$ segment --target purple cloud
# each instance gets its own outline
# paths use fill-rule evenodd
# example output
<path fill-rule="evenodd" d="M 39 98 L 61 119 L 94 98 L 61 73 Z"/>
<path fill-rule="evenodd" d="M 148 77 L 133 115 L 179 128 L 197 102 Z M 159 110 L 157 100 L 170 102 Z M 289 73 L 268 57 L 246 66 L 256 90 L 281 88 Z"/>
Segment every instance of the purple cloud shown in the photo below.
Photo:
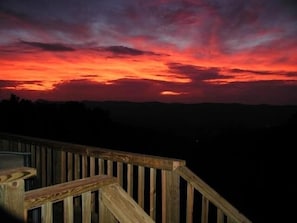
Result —
<path fill-rule="evenodd" d="M 170 63 L 169 65 L 168 63 L 169 71 L 169 72 L 187 75 L 190 78 L 194 81 L 196 82 L 199 81 L 215 79 L 224 78 L 224 79 L 228 78 L 227 76 L 223 76 L 219 74 L 220 70 L 219 68 L 210 68 L 198 66 L 191 65 L 178 63 Z M 232 77 L 230 74 L 230 78 Z"/>
<path fill-rule="evenodd" d="M 28 45 L 30 46 L 39 48 L 45 51 L 73 51 L 76 49 L 69 47 L 68 47 L 58 43 L 49 43 L 33 42 L 21 41 L 22 44 Z"/>
<path fill-rule="evenodd" d="M 61 100 L 129 100 L 134 101 L 153 100 L 157 100 L 160 94 L 159 89 L 155 89 L 154 81 L 144 80 L 122 79 L 115 81 L 110 84 L 104 84 L 92 81 L 85 79 L 79 80 L 73 80 L 60 83 L 55 85 L 55 87 L 52 91 L 48 91 L 44 97 L 54 100 L 58 97 Z"/>
<path fill-rule="evenodd" d="M 99 48 L 99 51 L 108 52 L 112 53 L 114 57 L 115 56 L 133 56 L 150 55 L 161 55 L 156 53 L 148 51 L 144 51 L 133 48 L 122 46 L 109 46 L 107 47 L 103 47 Z"/>
<path fill-rule="evenodd" d="M 35 80 L 33 81 L 23 81 L 7 80 L 0 80 L 0 91 L 1 89 L 3 90 L 7 88 L 15 88 L 21 85 L 28 84 L 37 85 L 41 85 L 42 81 Z"/>

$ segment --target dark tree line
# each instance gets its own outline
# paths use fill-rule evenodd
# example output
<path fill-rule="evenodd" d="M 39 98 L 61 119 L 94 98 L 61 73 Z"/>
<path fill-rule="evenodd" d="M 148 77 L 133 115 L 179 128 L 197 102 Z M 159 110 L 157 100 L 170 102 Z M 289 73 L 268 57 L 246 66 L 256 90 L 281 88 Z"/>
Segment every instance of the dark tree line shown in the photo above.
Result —
<path fill-rule="evenodd" d="M 96 139 L 100 141 L 104 140 L 107 130 L 111 124 L 111 120 L 107 111 L 99 108 L 89 109 L 82 103 L 73 101 L 63 102 L 56 102 L 38 101 L 34 102 L 25 99 L 21 99 L 15 95 L 11 95 L 10 99 L 1 101 L 0 106 L 0 131 L 37 137 L 66 141 L 74 141 L 77 143 L 84 143 L 88 141 L 92 142 Z"/>
<path fill-rule="evenodd" d="M 111 117 L 110 110 L 101 108 L 100 106 L 88 106 L 84 103 L 75 101 L 57 102 L 51 102 L 42 100 L 32 101 L 20 98 L 12 93 L 9 99 L 0 101 L 0 131 L 31 136 L 84 144 L 91 145 L 107 146 L 114 148 L 136 151 L 150 153 L 159 153 L 156 155 L 161 155 L 172 156 L 177 154 L 183 158 L 185 151 L 181 148 L 187 148 L 188 150 L 199 149 L 201 153 L 226 152 L 229 150 L 231 152 L 238 151 L 238 147 L 242 150 L 259 151 L 268 146 L 281 146 L 295 142 L 295 138 L 297 122 L 297 112 L 292 115 L 289 119 L 280 125 L 274 126 L 252 128 L 238 123 L 237 125 L 231 124 L 220 127 L 220 123 L 212 123 L 208 126 L 197 123 L 186 125 L 181 122 L 186 117 L 179 117 L 180 113 L 174 113 L 175 111 L 168 110 L 168 115 L 176 115 L 172 122 L 168 122 L 166 126 L 149 126 L 145 124 L 137 124 L 132 121 L 128 122 L 113 121 Z M 217 110 L 226 108 L 221 105 L 217 105 Z M 153 122 L 158 122 L 158 117 L 150 121 Z M 163 119 L 161 115 L 159 119 Z M 224 120 L 224 116 L 220 119 Z M 157 104 L 154 106 L 161 106 Z"/>
<path fill-rule="evenodd" d="M 166 155 L 161 152 L 160 148 L 174 148 L 172 147 L 181 148 L 177 145 L 183 144 L 182 140 L 170 133 L 161 133 L 156 130 L 142 126 L 137 126 L 132 123 L 128 124 L 113 121 L 110 116 L 110 111 L 103 109 L 98 106 L 88 107 L 82 102 L 75 101 L 55 102 L 51 102 L 43 100 L 38 100 L 34 102 L 26 99 L 22 99 L 16 95 L 12 94 L 9 99 L 0 101 L 0 131 L 9 133 L 42 138 L 87 145 L 100 146 L 114 149 L 151 154 L 158 153 L 158 155 Z"/>

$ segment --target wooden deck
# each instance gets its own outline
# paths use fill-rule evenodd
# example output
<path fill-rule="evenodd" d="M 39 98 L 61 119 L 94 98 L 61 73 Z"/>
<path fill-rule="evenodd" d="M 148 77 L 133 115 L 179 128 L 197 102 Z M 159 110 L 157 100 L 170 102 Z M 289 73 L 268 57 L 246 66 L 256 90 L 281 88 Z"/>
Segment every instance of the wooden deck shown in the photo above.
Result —
<path fill-rule="evenodd" d="M 244 223 L 252 222 L 188 168 L 185 160 L 119 151 L 60 142 L 23 136 L 0 133 L 0 151 L 26 152 L 31 154 L 30 167 L 23 169 L 5 169 L 0 172 L 0 194 L 6 194 L 0 200 L 0 205 L 6 208 L 22 218 L 27 222 L 77 222 L 79 218 L 75 214 L 76 210 L 80 211 L 79 222 L 133 222 L 190 223 L 194 222 L 209 223 L 229 223 L 233 222 Z M 24 185 L 24 181 L 30 181 L 30 188 L 26 192 L 23 186 L 19 186 L 21 198 L 11 204 L 9 185 L 13 182 L 18 182 L 18 185 Z M 63 217 L 57 219 L 54 214 L 58 208 Z"/>

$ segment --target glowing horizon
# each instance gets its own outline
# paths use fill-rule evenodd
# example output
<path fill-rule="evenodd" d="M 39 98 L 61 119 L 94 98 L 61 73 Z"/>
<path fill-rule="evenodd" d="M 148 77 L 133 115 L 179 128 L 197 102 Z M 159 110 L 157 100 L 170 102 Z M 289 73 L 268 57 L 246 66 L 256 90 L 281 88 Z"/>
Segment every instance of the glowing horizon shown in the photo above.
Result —
<path fill-rule="evenodd" d="M 42 2 L 32 6 L 16 1 L 3 3 L 0 8 L 1 25 L 0 56 L 0 99 L 13 93 L 29 99 L 68 100 L 114 100 L 184 102 L 188 103 L 205 102 L 228 102 L 282 104 L 297 104 L 297 41 L 295 37 L 297 33 L 296 22 L 297 14 L 290 10 L 290 5 L 274 0 L 267 6 L 264 1 L 236 1 L 233 6 L 227 3 L 208 1 L 154 1 L 143 4 L 132 1 L 121 2 L 114 0 L 106 2 L 91 1 L 89 5 L 73 5 L 63 14 L 62 6 L 67 6 L 67 1 L 55 1 L 49 6 L 47 16 L 41 12 Z M 280 8 L 275 14 L 270 12 L 271 6 Z M 78 10 L 78 14 L 72 14 Z"/>

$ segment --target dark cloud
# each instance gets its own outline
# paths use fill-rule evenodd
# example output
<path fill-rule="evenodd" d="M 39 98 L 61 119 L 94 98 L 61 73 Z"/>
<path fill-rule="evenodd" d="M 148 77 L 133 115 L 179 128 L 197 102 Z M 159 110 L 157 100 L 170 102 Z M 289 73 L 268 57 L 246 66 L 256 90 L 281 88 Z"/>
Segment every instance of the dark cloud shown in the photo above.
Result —
<path fill-rule="evenodd" d="M 199 16 L 199 15 L 202 11 L 202 9 L 205 9 L 206 4 L 198 1 L 194 2 L 184 1 L 174 1 L 176 2 L 170 1 L 172 2 L 164 3 L 159 3 L 158 8 L 154 5 L 151 9 L 152 13 L 156 16 L 165 24 L 169 25 L 174 24 L 187 25 L 191 24 L 195 24 L 200 21 Z"/>
<path fill-rule="evenodd" d="M 41 85 L 42 81 L 37 81 L 39 80 L 33 81 L 23 81 L 7 80 L 0 80 L 0 90 L 2 89 L 11 88 L 15 88 L 21 85 L 28 84 Z"/>
<path fill-rule="evenodd" d="M 145 54 L 145 52 L 140 50 L 135 49 L 123 46 L 108 46 L 110 47 L 105 47 L 100 50 L 110 52 L 112 53 L 122 55 L 126 55 L 137 56 Z"/>
<path fill-rule="evenodd" d="M 41 32 L 45 32 L 53 42 L 76 40 L 81 42 L 92 41 L 96 40 L 98 45 L 108 45 L 123 44 L 123 40 L 127 40 L 136 36 L 150 36 L 152 42 L 172 43 L 178 46 L 186 43 L 192 46 L 208 44 L 210 48 L 214 43 L 221 50 L 227 53 L 236 52 L 237 45 L 247 41 L 254 41 L 258 34 L 272 30 L 281 29 L 295 37 L 297 32 L 296 24 L 292 21 L 292 15 L 288 15 L 288 9 L 296 11 L 296 3 L 291 0 L 272 0 L 268 2 L 264 0 L 233 0 L 221 1 L 217 0 L 199 1 L 150 1 L 146 2 L 113 0 L 105 1 L 99 1 L 91 0 L 86 4 L 78 0 L 74 0 L 70 3 L 64 0 L 58 1 L 26 1 L 26 4 L 22 4 L 18 1 L 2 1 L 2 11 L 6 14 L 3 25 L 9 23 L 5 28 L 14 27 L 33 31 L 32 35 L 38 40 L 42 38 Z M 143 51 L 132 51 L 121 49 L 115 49 L 124 55 L 142 55 Z"/>
<path fill-rule="evenodd" d="M 79 80 L 72 80 L 63 82 L 55 85 L 55 88 L 47 93 L 44 97 L 54 100 L 58 98 L 61 100 L 127 100 L 134 101 L 153 100 L 158 100 L 160 93 L 159 85 L 156 90 L 156 86 L 154 81 L 145 80 L 125 79 L 121 79 L 108 84 L 99 83 L 85 79 Z"/>
<path fill-rule="evenodd" d="M 33 42 L 21 41 L 21 43 L 34 47 L 39 48 L 45 51 L 73 51 L 76 49 L 69 47 L 68 47 L 58 43 L 49 43 Z"/>
<path fill-rule="evenodd" d="M 20 84 L 20 81 L 3 80 L 0 80 L 0 89 L 10 88 L 11 87 L 15 87 Z"/>
<path fill-rule="evenodd" d="M 191 103 L 210 102 L 233 103 L 260 104 L 284 104 L 282 105 L 296 104 L 297 100 L 297 83 L 293 81 L 292 82 L 284 81 L 265 81 L 243 82 L 237 82 L 219 85 L 198 81 L 185 84 L 159 81 L 144 80 L 126 79 L 117 80 L 109 84 L 104 84 L 84 79 L 79 80 L 72 80 L 59 83 L 55 85 L 54 89 L 45 91 L 11 90 L 5 91 L 5 95 L 0 93 L 0 98 L 8 97 L 11 92 L 23 98 L 29 98 L 33 100 L 41 99 L 52 100 L 97 100 L 101 101 L 108 100 L 131 101 L 153 101 L 174 102 Z M 5 87 L 11 87 L 24 82 L 5 81 L 1 80 L 0 86 Z M 163 91 L 170 91 L 180 93 L 179 95 L 159 95 Z"/>
<path fill-rule="evenodd" d="M 220 74 L 221 69 L 223 68 L 219 68 L 211 67 L 212 68 L 190 65 L 189 65 L 178 63 L 170 63 L 168 64 L 167 64 L 169 68 L 169 72 L 187 75 L 190 79 L 191 77 L 192 81 L 196 83 L 196 82 L 206 80 L 217 79 L 215 80 L 221 79 L 236 78 L 236 74 L 244 73 L 248 73 L 256 75 L 282 75 L 285 77 L 297 77 L 297 72 L 279 71 L 259 70 L 237 69 L 239 68 L 229 69 L 224 69 L 224 75 Z M 230 74 L 226 75 L 226 72 Z"/>
<path fill-rule="evenodd" d="M 28 18 L 28 16 L 23 13 L 19 13 L 10 9 L 6 9 L 0 6 L 0 19 L 1 17 L 3 22 L 5 20 L 3 19 L 10 20 L 23 20 Z"/>
<path fill-rule="evenodd" d="M 277 73 L 274 71 L 260 71 L 250 70 L 240 69 L 234 68 L 236 69 L 230 69 L 229 71 L 232 73 L 247 73 L 245 72 L 256 74 L 265 75 L 269 75 Z"/>
<path fill-rule="evenodd" d="M 161 55 L 148 51 L 144 51 L 136 49 L 123 46 L 109 46 L 107 47 L 103 47 L 99 48 L 100 51 L 109 52 L 113 54 L 115 56 L 133 56 L 150 55 Z"/>
<path fill-rule="evenodd" d="M 184 64 L 178 63 L 171 63 L 167 64 L 170 72 L 174 73 L 183 74 L 189 76 L 192 80 L 199 81 L 214 79 L 222 78 L 222 77 L 219 73 L 220 70 L 217 68 L 210 68 L 198 66 Z M 224 78 L 227 78 L 225 75 Z"/>
<path fill-rule="evenodd" d="M 293 72 L 283 72 L 283 74 L 289 77 L 297 77 L 297 71 Z"/>
<path fill-rule="evenodd" d="M 18 12 L 14 10 L 5 8 L 0 6 L 0 29 L 9 29 L 13 28 L 17 26 L 21 26 L 25 24 L 27 20 L 28 21 L 31 21 L 30 17 L 24 13 L 22 12 Z"/>
<path fill-rule="evenodd" d="M 252 70 L 236 69 L 230 69 L 229 71 L 232 73 L 246 73 L 244 72 L 260 75 L 272 75 L 276 74 L 285 76 L 290 77 L 297 77 L 297 72 L 281 71 L 262 71 Z"/>
<path fill-rule="evenodd" d="M 24 39 L 29 41 L 27 42 L 34 42 L 29 40 L 34 40 L 37 42 L 42 42 L 46 39 L 51 42 L 64 42 L 69 41 L 74 42 L 84 40 L 90 38 L 91 32 L 88 23 L 83 20 L 79 20 L 80 13 L 75 10 L 75 7 L 69 7 L 69 2 L 59 1 L 51 1 L 50 3 L 47 1 L 26 1 L 26 4 L 22 4 L 18 1 L 11 0 L 13 1 L 0 1 L 0 31 L 6 32 L 4 36 L 8 36 L 12 42 L 18 39 Z M 61 6 L 65 5 L 65 7 Z"/>
<path fill-rule="evenodd" d="M 284 9 L 288 11 L 290 13 L 292 13 L 292 15 L 297 16 L 297 1 L 295 0 L 279 0 L 279 4 L 284 7 Z"/>
<path fill-rule="evenodd" d="M 89 78 L 98 77 L 98 75 L 94 74 L 87 74 L 85 75 L 81 75 L 82 78 Z"/>

